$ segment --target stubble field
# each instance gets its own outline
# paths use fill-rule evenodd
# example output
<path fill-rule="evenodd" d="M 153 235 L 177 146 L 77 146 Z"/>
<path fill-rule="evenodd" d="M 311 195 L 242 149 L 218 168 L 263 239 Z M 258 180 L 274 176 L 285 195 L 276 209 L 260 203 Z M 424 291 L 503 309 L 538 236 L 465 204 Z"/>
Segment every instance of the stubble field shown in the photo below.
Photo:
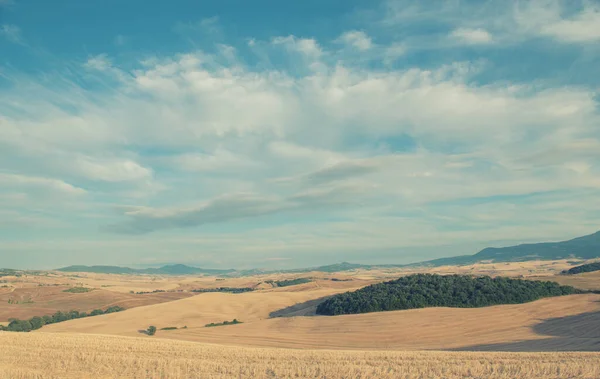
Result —
<path fill-rule="evenodd" d="M 91 378 L 356 378 L 428 378 L 432 379 L 473 378 L 524 378 L 535 379 L 570 378 L 593 379 L 600 377 L 600 354 L 590 353 L 496 353 L 423 351 L 425 352 L 318 350 L 301 350 L 229 347 L 176 341 L 90 335 L 51 334 L 41 333 L 22 335 L 0 333 L 0 346 L 9 346 L 0 357 L 0 379 Z"/>

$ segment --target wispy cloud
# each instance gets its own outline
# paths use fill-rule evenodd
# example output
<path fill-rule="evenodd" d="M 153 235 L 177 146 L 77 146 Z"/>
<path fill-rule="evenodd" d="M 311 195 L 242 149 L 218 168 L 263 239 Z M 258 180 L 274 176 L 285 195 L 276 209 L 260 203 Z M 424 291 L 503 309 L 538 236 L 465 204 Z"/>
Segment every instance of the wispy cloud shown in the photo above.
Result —
<path fill-rule="evenodd" d="M 0 26 L 0 35 L 7 39 L 9 41 L 18 44 L 23 44 L 22 33 L 21 35 L 21 30 L 18 26 L 9 24 L 4 24 Z M 7 3 L 5 4 L 9 4 L 11 3 Z"/>
<path fill-rule="evenodd" d="M 451 37 L 465 43 L 470 44 L 486 44 L 492 42 L 492 37 L 490 33 L 485 30 L 480 28 L 477 29 L 459 28 L 452 31 Z"/>
<path fill-rule="evenodd" d="M 373 45 L 371 38 L 363 31 L 355 30 L 349 31 L 343 33 L 338 39 L 339 42 L 341 42 L 358 50 L 363 51 L 369 50 Z"/>
<path fill-rule="evenodd" d="M 40 177 L 28 176 L 17 174 L 0 173 L 0 182 L 3 186 L 10 187 L 29 187 L 40 188 L 59 192 L 64 194 L 73 195 L 81 195 L 87 193 L 84 189 L 74 186 L 59 179 Z"/>

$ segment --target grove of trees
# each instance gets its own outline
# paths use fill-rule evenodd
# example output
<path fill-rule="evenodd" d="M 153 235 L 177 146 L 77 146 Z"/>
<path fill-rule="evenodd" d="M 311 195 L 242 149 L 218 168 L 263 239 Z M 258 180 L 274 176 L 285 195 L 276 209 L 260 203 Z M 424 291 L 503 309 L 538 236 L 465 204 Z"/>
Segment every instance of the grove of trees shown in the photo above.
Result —
<path fill-rule="evenodd" d="M 217 288 L 210 288 L 194 289 L 189 292 L 199 293 L 220 292 L 225 292 L 237 294 L 238 293 L 242 293 L 254 291 L 254 289 L 249 287 L 235 288 L 237 287 L 221 287 Z"/>
<path fill-rule="evenodd" d="M 502 277 L 491 278 L 487 276 L 477 277 L 457 275 L 414 274 L 394 280 L 365 287 L 356 291 L 339 294 L 331 297 L 319 304 L 316 311 L 320 315 L 337 315 L 399 310 L 430 307 L 449 307 L 466 308 L 481 307 L 502 304 L 517 304 L 533 301 L 542 298 L 580 293 L 585 292 L 569 286 L 562 286 L 554 282 L 544 281 L 532 281 Z"/>
<path fill-rule="evenodd" d="M 214 323 L 206 324 L 205 327 L 212 327 L 228 325 L 233 325 L 242 323 L 243 322 L 236 320 L 238 319 L 234 319 L 231 321 L 224 321 L 221 323 Z"/>
<path fill-rule="evenodd" d="M 298 278 L 294 279 L 276 281 L 272 280 L 267 280 L 264 282 L 271 284 L 272 284 L 278 287 L 285 287 L 290 286 L 307 283 L 313 281 L 309 278 Z"/>
<path fill-rule="evenodd" d="M 39 329 L 45 325 L 81 318 L 117 312 L 123 311 L 125 309 L 116 305 L 103 310 L 99 309 L 94 310 L 88 314 L 85 312 L 74 311 L 64 312 L 59 311 L 52 315 L 39 316 L 35 316 L 27 320 L 11 319 L 9 324 L 5 326 L 0 325 L 0 331 L 21 332 L 28 332 Z"/>
<path fill-rule="evenodd" d="M 594 263 L 586 264 L 578 266 L 572 267 L 571 269 L 563 271 L 562 274 L 569 275 L 571 275 L 583 273 L 587 272 L 600 271 L 600 262 L 596 262 Z"/>

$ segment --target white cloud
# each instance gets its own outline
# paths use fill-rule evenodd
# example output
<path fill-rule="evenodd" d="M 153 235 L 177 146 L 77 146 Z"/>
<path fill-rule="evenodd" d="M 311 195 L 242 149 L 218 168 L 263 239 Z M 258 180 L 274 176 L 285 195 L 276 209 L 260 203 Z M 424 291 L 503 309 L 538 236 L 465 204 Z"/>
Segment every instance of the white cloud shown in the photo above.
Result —
<path fill-rule="evenodd" d="M 349 31 L 343 33 L 338 39 L 338 41 L 343 43 L 356 49 L 360 51 L 365 51 L 371 49 L 373 46 L 372 40 L 365 32 L 357 30 Z"/>
<path fill-rule="evenodd" d="M 193 153 L 189 153 L 178 155 L 170 159 L 169 160 L 173 168 L 187 171 L 198 172 L 223 171 L 228 169 L 241 170 L 251 168 L 257 164 L 248 159 L 248 157 L 238 155 L 224 149 L 218 148 L 217 150 L 209 154 Z"/>
<path fill-rule="evenodd" d="M 101 71 L 105 71 L 111 68 L 112 65 L 107 55 L 105 54 L 102 54 L 90 57 L 89 57 L 84 66 L 86 68 Z"/>
<path fill-rule="evenodd" d="M 322 55 L 322 51 L 319 45 L 316 40 L 307 38 L 299 38 L 291 35 L 286 37 L 276 37 L 271 40 L 274 45 L 281 45 L 286 46 L 289 50 L 296 51 L 308 57 L 316 59 Z"/>
<path fill-rule="evenodd" d="M 111 182 L 133 181 L 152 178 L 153 173 L 151 169 L 146 168 L 131 160 L 111 159 L 96 159 L 91 157 L 81 156 L 76 158 L 72 166 L 74 171 L 78 173 L 82 176 L 92 180 Z"/>
<path fill-rule="evenodd" d="M 21 32 L 21 30 L 18 26 L 9 24 L 4 24 L 0 26 L 0 35 L 4 37 L 11 42 L 19 44 L 23 43 Z M 9 4 L 11 3 L 6 3 Z"/>
<path fill-rule="evenodd" d="M 385 48 L 384 55 L 384 59 L 383 59 L 385 64 L 388 65 L 392 63 L 397 59 L 406 53 L 407 49 L 405 45 L 402 43 L 394 43 L 388 47 Z"/>
<path fill-rule="evenodd" d="M 0 173 L 0 182 L 2 186 L 11 187 L 30 187 L 46 189 L 70 195 L 81 195 L 87 193 L 84 189 L 77 187 L 58 179 L 22 175 L 18 174 L 14 174 Z"/>
<path fill-rule="evenodd" d="M 460 7 L 451 2 L 435 2 L 435 5 L 429 3 L 412 0 L 387 0 L 385 10 L 379 24 L 389 31 L 399 31 L 400 33 L 408 27 L 417 28 L 423 25 L 438 25 L 442 27 L 449 27 L 453 30 L 447 35 L 436 33 L 426 33 L 407 36 L 403 41 L 407 48 L 416 50 L 427 49 L 434 50 L 454 48 L 454 44 L 448 44 L 448 37 L 455 41 L 468 44 L 491 44 L 502 46 L 510 46 L 541 37 L 548 37 L 560 42 L 573 44 L 594 43 L 600 39 L 600 7 L 596 2 L 590 1 L 547 0 L 511 1 L 494 0 L 482 2 L 461 2 Z"/>
<path fill-rule="evenodd" d="M 333 151 L 322 149 L 307 147 L 284 141 L 278 140 L 270 142 L 269 146 L 270 152 L 274 154 L 277 158 L 280 158 L 296 160 L 305 164 L 311 161 L 318 165 L 323 165 L 334 164 L 347 159 L 344 155 Z"/>
<path fill-rule="evenodd" d="M 198 32 L 215 37 L 219 36 L 221 33 L 221 28 L 219 24 L 219 16 L 214 16 L 201 19 L 197 22 L 187 22 L 189 23 L 178 22 L 174 27 L 174 31 L 184 35 L 188 35 L 194 32 Z"/>
<path fill-rule="evenodd" d="M 548 24 L 540 25 L 539 33 L 550 36 L 562 41 L 569 42 L 596 42 L 600 41 L 600 7 L 594 7 L 588 6 L 582 12 L 571 18 L 563 19 L 558 19 Z"/>
<path fill-rule="evenodd" d="M 490 33 L 484 29 L 478 28 L 479 29 L 459 28 L 452 31 L 450 35 L 452 38 L 456 39 L 461 42 L 469 44 L 487 44 L 492 42 L 492 37 Z"/>

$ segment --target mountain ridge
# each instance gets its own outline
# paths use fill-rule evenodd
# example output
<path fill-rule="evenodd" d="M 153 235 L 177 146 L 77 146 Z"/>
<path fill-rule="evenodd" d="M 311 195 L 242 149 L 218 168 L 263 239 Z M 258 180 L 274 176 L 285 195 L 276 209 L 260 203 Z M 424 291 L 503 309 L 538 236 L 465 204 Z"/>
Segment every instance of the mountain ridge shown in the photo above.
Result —
<path fill-rule="evenodd" d="M 370 265 L 345 262 L 315 267 L 279 270 L 249 269 L 245 270 L 227 269 L 208 269 L 179 264 L 166 265 L 159 268 L 133 269 L 128 267 L 112 266 L 87 266 L 79 265 L 64 267 L 55 271 L 70 272 L 81 272 L 127 274 L 182 275 L 204 274 L 246 276 L 274 273 L 303 273 L 313 271 L 331 273 L 358 269 L 391 268 L 454 265 L 465 265 L 483 262 L 518 262 L 534 260 L 581 259 L 600 258 L 600 231 L 594 233 L 564 241 L 556 242 L 527 243 L 505 247 L 491 247 L 485 248 L 473 255 L 465 255 L 441 258 L 408 264 L 386 264 Z"/>

